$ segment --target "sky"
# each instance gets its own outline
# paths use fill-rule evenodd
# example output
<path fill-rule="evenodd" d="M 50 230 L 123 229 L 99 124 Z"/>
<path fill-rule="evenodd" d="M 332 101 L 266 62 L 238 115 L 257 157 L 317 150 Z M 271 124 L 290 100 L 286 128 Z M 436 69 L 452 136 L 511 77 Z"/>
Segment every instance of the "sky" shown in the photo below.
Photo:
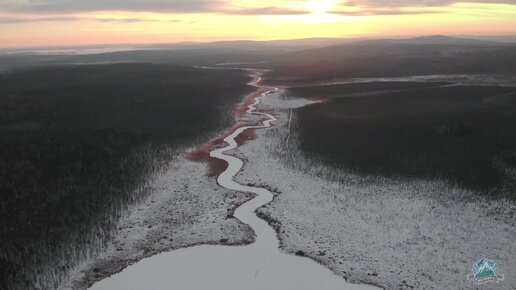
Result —
<path fill-rule="evenodd" d="M 185 1 L 169 0 L 0 0 L 0 47 L 61 46 L 131 43 L 161 43 L 195 41 L 239 40 L 243 39 L 260 40 L 307 38 L 312 37 L 335 37 L 342 38 L 400 36 L 443 35 L 516 35 L 516 0 L 344 0 L 189 0 Z"/>

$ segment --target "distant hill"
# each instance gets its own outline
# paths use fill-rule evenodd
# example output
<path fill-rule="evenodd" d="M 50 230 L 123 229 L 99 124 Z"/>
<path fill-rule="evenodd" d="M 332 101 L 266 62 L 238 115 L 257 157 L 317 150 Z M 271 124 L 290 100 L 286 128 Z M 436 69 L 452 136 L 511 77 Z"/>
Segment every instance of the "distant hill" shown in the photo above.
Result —
<path fill-rule="evenodd" d="M 242 40 L 228 41 L 220 41 L 205 43 L 179 43 L 165 44 L 147 45 L 146 48 L 164 48 L 173 50 L 196 49 L 229 49 L 233 50 L 238 49 L 246 51 L 267 50 L 273 50 L 277 52 L 284 52 L 302 50 L 322 47 L 345 43 L 351 41 L 347 39 L 333 38 L 308 38 L 304 39 L 277 40 L 265 41 Z"/>
<path fill-rule="evenodd" d="M 496 35 L 494 36 L 465 36 L 465 38 L 476 39 L 480 40 L 493 41 L 500 42 L 516 44 L 516 35 Z"/>
<path fill-rule="evenodd" d="M 195 65 L 203 65 L 210 66 L 221 63 L 252 63 L 257 67 L 272 67 L 280 70 L 286 67 L 306 67 L 314 73 L 318 71 L 333 71 L 338 67 L 336 74 L 339 75 L 344 66 L 360 75 L 382 75 L 391 70 L 403 75 L 421 71 L 417 66 L 428 66 L 427 72 L 472 72 L 493 71 L 506 72 L 508 66 L 514 64 L 513 60 L 516 44 L 466 38 L 461 38 L 436 35 L 402 39 L 380 39 L 360 40 L 329 38 L 319 38 L 265 41 L 222 41 L 207 43 L 186 42 L 182 43 L 135 46 L 135 50 L 79 55 L 62 54 L 44 55 L 36 53 L 10 54 L 0 54 L 0 71 L 18 67 L 69 64 L 91 64 L 123 62 L 171 63 L 188 66 Z"/>
<path fill-rule="evenodd" d="M 466 38 L 452 37 L 440 35 L 434 35 L 430 36 L 423 36 L 414 38 L 404 39 L 398 40 L 398 43 L 403 44 L 408 44 L 431 45 L 458 45 L 463 46 L 461 45 L 484 46 L 491 46 L 510 45 L 502 43 L 493 41 Z"/>
<path fill-rule="evenodd" d="M 270 79 L 296 81 L 304 80 L 325 80 L 350 77 L 371 77 L 446 74 L 493 73 L 499 74 L 516 73 L 516 44 L 464 38 L 459 38 L 435 35 L 404 39 L 378 39 L 357 41 L 287 53 L 278 56 L 271 62 L 274 69 L 269 75 Z"/>
<path fill-rule="evenodd" d="M 507 47 L 516 47 L 514 44 L 463 38 L 459 38 L 443 36 L 424 36 L 415 38 L 401 39 L 378 39 L 357 41 L 300 51 L 281 56 L 282 61 L 289 62 L 289 61 L 324 60 L 337 60 L 352 57 L 365 56 L 405 55 L 403 56 L 430 54 L 449 54 L 485 50 L 495 50 Z"/>

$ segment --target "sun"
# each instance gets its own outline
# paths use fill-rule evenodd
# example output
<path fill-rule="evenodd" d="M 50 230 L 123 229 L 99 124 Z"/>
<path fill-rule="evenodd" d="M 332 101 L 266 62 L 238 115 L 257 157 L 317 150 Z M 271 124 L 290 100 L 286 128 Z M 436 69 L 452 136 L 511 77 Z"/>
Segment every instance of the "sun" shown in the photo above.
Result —
<path fill-rule="evenodd" d="M 302 1 L 294 3 L 290 3 L 288 7 L 294 10 L 303 11 L 303 14 L 291 15 L 283 15 L 273 16 L 266 20 L 269 23 L 279 24 L 292 23 L 314 24 L 329 23 L 335 23 L 343 21 L 344 18 L 338 14 L 332 13 L 342 0 L 311 0 L 309 1 Z"/>
<path fill-rule="evenodd" d="M 324 14 L 332 10 L 337 4 L 338 0 L 314 0 L 310 1 L 304 2 L 298 5 L 300 7 L 309 11 L 313 14 L 319 15 Z"/>
<path fill-rule="evenodd" d="M 288 21 L 297 21 L 305 23 L 313 24 L 326 23 L 332 23 L 342 21 L 342 17 L 331 13 L 333 11 L 334 11 L 340 0 L 311 0 L 309 1 L 305 1 L 301 3 L 296 4 L 292 7 L 296 9 L 300 9 L 307 12 L 307 14 L 301 15 L 294 15 L 282 17 Z"/>

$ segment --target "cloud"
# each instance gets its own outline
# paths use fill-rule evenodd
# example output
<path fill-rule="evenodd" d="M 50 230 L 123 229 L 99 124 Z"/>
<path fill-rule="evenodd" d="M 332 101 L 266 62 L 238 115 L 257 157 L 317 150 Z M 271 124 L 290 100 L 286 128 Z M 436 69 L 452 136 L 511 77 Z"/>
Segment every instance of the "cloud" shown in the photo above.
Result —
<path fill-rule="evenodd" d="M 82 13 L 102 11 L 156 12 L 161 13 L 212 13 L 234 15 L 297 15 L 308 14 L 311 12 L 300 10 L 292 9 L 285 5 L 281 7 L 271 6 L 252 8 L 243 8 L 235 5 L 239 1 L 227 0 L 0 0 L 0 12 L 8 13 L 56 14 Z M 339 8 L 335 14 L 350 15 L 389 15 L 412 14 L 423 14 L 424 12 L 412 8 L 428 8 L 443 7 L 458 3 L 499 3 L 516 5 L 516 0 L 341 0 L 339 7 L 358 9 L 362 12 L 340 12 Z M 307 0 L 290 0 L 291 4 L 297 4 L 309 1 Z M 438 11 L 428 10 L 431 14 Z M 283 1 L 280 3 L 289 4 Z"/>
<path fill-rule="evenodd" d="M 443 11 L 433 10 L 421 10 L 389 9 L 365 9 L 367 10 L 353 11 L 332 11 L 328 13 L 333 14 L 344 16 L 371 16 L 392 15 L 407 15 L 430 14 L 439 14 L 444 13 Z"/>
<path fill-rule="evenodd" d="M 38 18 L 34 18 L 14 17 L 0 17 L 0 24 L 14 24 L 18 23 L 37 22 L 50 22 L 71 21 L 75 21 L 80 20 L 76 17 L 56 17 Z"/>
<path fill-rule="evenodd" d="M 273 7 L 264 7 L 260 8 L 247 8 L 225 9 L 221 9 L 215 12 L 226 14 L 237 15 L 299 15 L 310 14 L 310 12 L 305 10 L 297 10 L 285 8 Z"/>
<path fill-rule="evenodd" d="M 360 16 L 385 15 L 436 14 L 445 13 L 445 10 L 440 10 L 437 8 L 444 8 L 456 3 L 488 3 L 509 4 L 516 5 L 516 0 L 464 0 L 460 1 L 454 0 L 348 0 L 341 3 L 338 8 L 328 13 L 346 16 Z"/>
<path fill-rule="evenodd" d="M 0 10 L 12 12 L 33 13 L 67 13 L 105 11 L 120 11 L 151 12 L 197 12 L 210 11 L 225 4 L 226 0 L 190 0 L 186 1 L 174 0 L 0 0 Z"/>
<path fill-rule="evenodd" d="M 0 17 L 0 24 L 15 24 L 20 23 L 43 22 L 61 22 L 84 21 L 94 21 L 108 23 L 108 22 L 115 23 L 127 23 L 150 22 L 182 22 L 179 20 L 162 20 L 143 18 L 117 18 L 95 17 L 86 17 L 61 16 L 57 17 L 38 17 L 34 18 L 24 17 Z"/>
<path fill-rule="evenodd" d="M 96 21 L 101 22 L 109 22 L 128 23 L 149 22 L 181 22 L 178 20 L 159 20 L 155 19 L 137 18 L 85 18 L 84 20 Z"/>
<path fill-rule="evenodd" d="M 310 12 L 280 7 L 271 7 L 245 8 L 232 5 L 232 1 L 228 0 L 190 0 L 186 1 L 172 0 L 0 0 L 0 11 L 15 13 L 50 14 L 57 14 L 78 13 L 104 11 L 156 12 L 161 13 L 213 13 L 235 15 L 294 15 L 307 14 Z"/>
<path fill-rule="evenodd" d="M 454 0 L 351 0 L 347 1 L 343 1 L 343 6 L 352 7 L 359 7 L 382 8 L 389 7 L 393 8 L 410 7 L 439 7 L 448 6 L 457 3 L 473 3 L 496 4 L 509 4 L 516 5 L 516 0 L 464 0 L 460 1 Z"/>

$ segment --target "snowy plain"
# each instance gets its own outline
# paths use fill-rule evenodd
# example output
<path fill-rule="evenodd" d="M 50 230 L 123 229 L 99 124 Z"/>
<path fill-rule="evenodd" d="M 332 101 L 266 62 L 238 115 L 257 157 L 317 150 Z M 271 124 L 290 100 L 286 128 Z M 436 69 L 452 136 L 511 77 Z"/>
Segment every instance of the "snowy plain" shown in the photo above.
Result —
<path fill-rule="evenodd" d="M 316 272 L 330 282 L 340 283 L 344 281 L 374 285 L 387 289 L 512 289 L 516 282 L 514 273 L 516 253 L 515 205 L 507 200 L 490 201 L 479 198 L 471 193 L 442 183 L 419 180 L 390 180 L 374 177 L 362 177 L 329 168 L 307 159 L 296 150 L 295 109 L 309 104 L 314 101 L 286 97 L 282 90 L 263 98 L 258 110 L 272 114 L 277 120 L 272 128 L 257 131 L 255 139 L 227 153 L 244 161 L 244 167 L 235 178 L 240 184 L 263 188 L 274 194 L 274 201 L 258 209 L 258 215 L 276 229 L 280 249 L 264 251 L 255 245 L 234 247 L 213 245 L 249 245 L 257 238 L 253 230 L 233 217 L 232 210 L 250 198 L 250 193 L 232 191 L 221 187 L 207 175 L 207 165 L 188 161 L 185 154 L 178 155 L 171 168 L 155 182 L 155 191 L 144 204 L 137 207 L 122 223 L 119 234 L 110 247 L 97 258 L 76 269 L 75 278 L 64 284 L 62 289 L 85 289 L 95 282 L 123 270 L 120 274 L 104 281 L 101 289 L 200 289 L 207 285 L 223 288 L 250 289 L 286 289 L 289 285 L 298 289 L 320 289 L 330 285 L 313 284 L 298 277 L 310 277 L 292 269 L 304 264 L 308 272 Z M 466 279 L 474 262 L 485 257 L 497 261 L 506 281 L 479 286 Z M 237 121 L 256 122 L 259 118 L 246 115 Z M 305 256 L 331 269 L 336 275 L 307 258 L 294 256 L 294 254 Z M 286 281 L 296 282 L 278 286 Z M 192 284 L 193 279 L 202 284 Z M 363 289 L 352 284 L 353 289 Z"/>
<path fill-rule="evenodd" d="M 235 179 L 241 183 L 251 182 L 274 189 L 275 195 L 274 201 L 258 210 L 259 214 L 273 224 L 280 238 L 282 250 L 287 253 L 301 252 L 328 267 L 351 282 L 372 284 L 387 289 L 513 289 L 516 284 L 516 226 L 516 204 L 507 200 L 487 200 L 473 193 L 443 183 L 420 180 L 390 180 L 378 177 L 363 177 L 330 168 L 305 158 L 296 147 L 296 140 L 290 108 L 299 106 L 299 99 L 287 99 L 281 95 L 263 101 L 262 110 L 275 110 L 278 120 L 274 128 L 258 133 L 256 139 L 238 148 L 235 156 L 248 158 L 244 168 Z M 497 262 L 506 279 L 498 283 L 477 285 L 467 279 L 473 263 L 482 258 L 490 258 Z"/>
<path fill-rule="evenodd" d="M 256 209 L 272 201 L 274 195 L 268 189 L 236 183 L 233 178 L 241 169 L 244 163 L 241 158 L 223 154 L 240 146 L 236 140 L 244 131 L 267 128 L 277 119 L 272 115 L 264 112 L 256 112 L 256 107 L 262 99 L 271 98 L 278 94 L 278 88 L 268 88 L 248 106 L 247 113 L 259 117 L 258 124 L 239 127 L 223 139 L 226 146 L 212 150 L 209 156 L 226 161 L 229 165 L 216 179 L 220 186 L 234 191 L 252 193 L 254 197 L 237 208 L 234 213 L 234 217 L 251 227 L 257 237 L 252 245 L 235 247 L 207 245 L 187 248 L 154 256 L 143 260 L 106 279 L 95 284 L 90 288 L 95 290 L 130 289 L 222 289 L 226 290 L 255 289 L 311 290 L 316 289 L 341 290 L 374 290 L 378 288 L 372 286 L 351 284 L 310 259 L 293 255 L 286 255 L 278 250 L 279 241 L 273 228 L 255 214 Z M 258 88 L 263 89 L 258 83 L 261 79 L 258 71 L 252 84 Z"/>
<path fill-rule="evenodd" d="M 62 284 L 60 289 L 85 289 L 95 282 L 118 272 L 144 258 L 163 252 L 201 244 L 213 244 L 236 245 L 251 243 L 254 239 L 254 232 L 246 225 L 233 218 L 230 214 L 233 208 L 250 198 L 249 194 L 233 192 L 220 187 L 213 178 L 206 175 L 207 169 L 205 164 L 192 162 L 186 159 L 186 154 L 182 154 L 175 157 L 168 170 L 153 182 L 153 190 L 145 202 L 134 207 L 122 220 L 114 240 L 99 255 L 76 268 L 69 279 Z"/>

